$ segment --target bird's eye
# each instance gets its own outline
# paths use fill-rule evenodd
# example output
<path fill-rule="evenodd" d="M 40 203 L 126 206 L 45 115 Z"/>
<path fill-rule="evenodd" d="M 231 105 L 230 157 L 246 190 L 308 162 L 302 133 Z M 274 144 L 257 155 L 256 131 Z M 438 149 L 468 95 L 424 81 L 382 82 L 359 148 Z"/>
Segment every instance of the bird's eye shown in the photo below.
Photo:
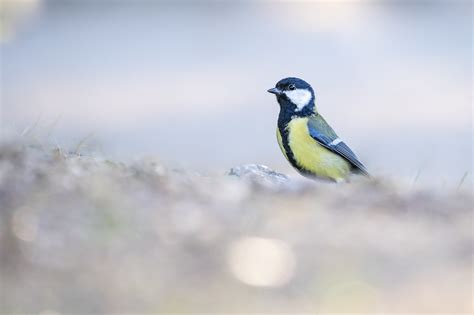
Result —
<path fill-rule="evenodd" d="M 294 84 L 292 84 L 288 86 L 288 89 L 291 90 L 295 90 L 296 88 Z"/>

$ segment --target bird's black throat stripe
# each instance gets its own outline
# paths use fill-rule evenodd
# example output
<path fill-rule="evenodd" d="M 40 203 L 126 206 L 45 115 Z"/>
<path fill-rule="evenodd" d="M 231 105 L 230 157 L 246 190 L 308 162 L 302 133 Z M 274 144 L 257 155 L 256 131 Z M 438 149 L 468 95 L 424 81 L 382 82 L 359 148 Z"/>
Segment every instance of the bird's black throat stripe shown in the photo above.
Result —
<path fill-rule="evenodd" d="M 287 110 L 288 111 L 281 110 L 278 119 L 278 128 L 282 138 L 282 144 L 289 161 L 291 165 L 299 171 L 303 175 L 311 177 L 315 175 L 303 168 L 299 166 L 291 149 L 289 143 L 289 131 L 287 127 L 289 122 L 294 118 L 299 117 L 304 117 L 308 116 L 308 113 L 299 112 L 297 113 Z"/>

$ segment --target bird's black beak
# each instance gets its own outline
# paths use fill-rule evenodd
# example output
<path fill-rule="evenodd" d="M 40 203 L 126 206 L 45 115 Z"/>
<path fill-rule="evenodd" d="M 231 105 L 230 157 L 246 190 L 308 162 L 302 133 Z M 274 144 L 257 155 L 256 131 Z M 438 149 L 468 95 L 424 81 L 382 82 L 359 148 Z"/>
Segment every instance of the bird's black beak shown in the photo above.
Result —
<path fill-rule="evenodd" d="M 275 87 L 276 88 L 272 88 L 268 90 L 267 91 L 267 92 L 277 95 L 281 95 L 282 93 L 282 91 Z"/>

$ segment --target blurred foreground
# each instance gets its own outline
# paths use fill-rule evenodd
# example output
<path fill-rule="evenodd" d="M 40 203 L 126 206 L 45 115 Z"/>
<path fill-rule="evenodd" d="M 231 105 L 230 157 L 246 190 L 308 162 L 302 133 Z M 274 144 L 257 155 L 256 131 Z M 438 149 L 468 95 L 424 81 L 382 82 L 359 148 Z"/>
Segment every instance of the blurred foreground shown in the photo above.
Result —
<path fill-rule="evenodd" d="M 143 160 L 130 165 L 38 147 L 4 144 L 0 149 L 0 241 L 1 273 L 0 313 L 15 313 L 51 311 L 72 313 L 149 312 L 437 312 L 451 313 L 472 312 L 472 194 L 451 192 L 418 191 L 406 192 L 380 181 L 336 185 L 281 179 L 276 182 L 263 177 L 256 180 L 225 175 L 204 175 L 168 169 L 152 161 Z"/>

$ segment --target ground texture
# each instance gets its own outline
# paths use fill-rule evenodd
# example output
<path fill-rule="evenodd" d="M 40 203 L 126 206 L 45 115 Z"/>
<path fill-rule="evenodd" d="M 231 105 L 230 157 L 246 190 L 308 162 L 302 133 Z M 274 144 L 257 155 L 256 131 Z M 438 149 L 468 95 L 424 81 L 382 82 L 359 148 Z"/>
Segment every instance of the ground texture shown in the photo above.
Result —
<path fill-rule="evenodd" d="M 230 174 L 208 175 L 169 169 L 153 161 L 146 160 L 126 165 L 121 163 L 34 146 L 3 144 L 0 152 L 0 313 L 28 313 L 207 312 L 359 312 L 418 313 L 423 312 L 472 313 L 472 205 L 473 199 L 471 193 L 402 190 L 379 179 L 339 185 L 292 180 L 259 166 L 247 166 L 233 169 Z"/>

